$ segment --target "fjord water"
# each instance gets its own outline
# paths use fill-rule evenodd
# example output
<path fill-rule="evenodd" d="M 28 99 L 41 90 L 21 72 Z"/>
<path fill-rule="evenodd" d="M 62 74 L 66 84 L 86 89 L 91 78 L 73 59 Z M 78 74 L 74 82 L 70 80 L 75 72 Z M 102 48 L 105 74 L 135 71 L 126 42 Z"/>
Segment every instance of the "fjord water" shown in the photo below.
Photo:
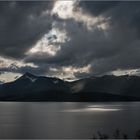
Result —
<path fill-rule="evenodd" d="M 129 137 L 133 137 L 136 130 L 140 129 L 140 102 L 131 102 L 97 103 L 81 103 L 59 102 L 0 102 L 0 138 L 33 138 L 31 139 L 40 138 L 91 138 L 93 133 L 97 132 L 98 130 L 102 132 L 110 134 L 116 129 L 118 128 L 120 129 L 129 135 Z"/>

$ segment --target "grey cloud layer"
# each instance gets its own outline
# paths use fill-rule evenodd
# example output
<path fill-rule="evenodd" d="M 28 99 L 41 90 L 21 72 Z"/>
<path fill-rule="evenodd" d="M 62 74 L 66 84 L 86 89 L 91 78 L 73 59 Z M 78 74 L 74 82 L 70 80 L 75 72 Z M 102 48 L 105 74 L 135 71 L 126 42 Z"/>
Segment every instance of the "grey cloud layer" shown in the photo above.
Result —
<path fill-rule="evenodd" d="M 78 6 L 81 7 L 84 12 L 87 12 L 95 17 L 102 16 L 106 19 L 108 19 L 109 28 L 105 31 L 95 26 L 92 30 L 88 30 L 86 25 L 84 23 L 75 21 L 74 19 L 67 19 L 63 20 L 55 18 L 57 28 L 66 30 L 71 40 L 65 43 L 61 44 L 61 49 L 55 56 L 49 57 L 45 55 L 31 55 L 24 58 L 26 62 L 32 62 L 38 66 L 38 68 L 26 67 L 20 69 L 19 71 L 23 72 L 27 70 L 36 73 L 52 73 L 49 71 L 49 67 L 54 67 L 58 69 L 64 66 L 71 66 L 79 68 L 79 67 L 83 67 L 89 64 L 91 65 L 91 69 L 89 75 L 98 75 L 103 74 L 119 69 L 134 69 L 140 68 L 140 62 L 139 64 L 140 56 L 140 2 L 105 2 L 107 1 L 99 2 L 91 2 L 81 1 Z M 30 2 L 29 5 L 20 2 L 15 4 L 9 3 L 4 6 L 0 2 L 0 22 L 0 30 L 1 28 L 0 37 L 0 54 L 6 56 L 14 58 L 24 56 L 24 54 L 35 42 L 39 40 L 40 37 L 50 29 L 52 20 L 53 19 L 48 16 L 44 18 L 40 16 L 43 10 L 50 8 L 51 3 L 45 2 L 45 4 L 43 3 Z M 87 75 L 87 73 L 83 73 L 83 74 L 76 72 L 75 76 L 79 78 Z M 29 18 L 31 14 L 34 18 Z M 65 26 L 61 24 L 65 22 Z"/>
<path fill-rule="evenodd" d="M 120 69 L 132 69 L 139 68 L 140 66 L 139 60 L 140 58 L 140 32 L 140 25 L 139 27 L 140 19 L 140 2 L 136 1 L 138 2 L 119 2 L 115 5 L 113 5 L 113 8 L 110 7 L 105 10 L 102 14 L 106 17 L 110 17 L 110 28 L 108 32 L 109 34 L 109 39 L 108 44 L 102 42 L 105 46 L 107 45 L 110 49 L 111 50 L 110 54 L 114 54 L 111 57 L 98 59 L 94 62 L 93 63 L 93 71 L 98 74 L 101 74 L 106 72 L 115 70 Z M 105 54 L 104 50 L 102 50 L 104 53 Z M 93 12 L 92 10 L 89 12 Z"/>
<path fill-rule="evenodd" d="M 6 56 L 17 58 L 24 56 L 24 53 L 30 48 L 31 48 L 34 43 L 51 27 L 51 21 L 50 17 L 46 15 L 44 16 L 43 17 L 42 12 L 47 10 L 51 8 L 52 6 L 52 2 L 39 2 L 35 1 L 25 2 L 24 1 L 20 2 L 10 1 L 12 2 L 0 2 L 0 54 Z"/>

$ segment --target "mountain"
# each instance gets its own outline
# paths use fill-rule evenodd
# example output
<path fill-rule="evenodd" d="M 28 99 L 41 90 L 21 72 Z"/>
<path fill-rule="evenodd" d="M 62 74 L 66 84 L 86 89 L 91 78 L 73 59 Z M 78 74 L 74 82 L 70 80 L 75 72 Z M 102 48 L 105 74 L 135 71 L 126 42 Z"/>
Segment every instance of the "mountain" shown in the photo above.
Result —
<path fill-rule="evenodd" d="M 81 89 L 78 90 L 81 90 L 83 92 L 102 92 L 109 93 L 117 95 L 122 95 L 129 96 L 140 97 L 140 77 L 138 76 L 132 76 L 126 75 L 122 76 L 107 75 L 100 77 L 95 77 L 79 80 L 74 82 L 74 84 L 73 84 L 76 90 L 76 87 L 79 87 L 80 84 Z"/>
<path fill-rule="evenodd" d="M 49 98 L 50 95 L 48 94 L 53 93 L 62 93 L 66 92 L 68 88 L 65 82 L 64 81 L 57 78 L 46 77 L 40 76 L 36 76 L 29 73 L 25 73 L 25 74 L 16 80 L 12 82 L 3 84 L 1 88 L 0 89 L 0 98 L 3 99 L 8 99 L 15 100 L 35 97 L 42 98 Z"/>
<path fill-rule="evenodd" d="M 72 82 L 67 82 L 57 78 L 48 77 L 40 76 L 36 76 L 30 73 L 25 73 L 25 74 L 16 80 L 12 82 L 3 84 L 0 87 L 0 100 L 7 101 L 131 101 L 140 100 L 140 77 L 134 76 L 124 75 L 126 76 L 118 76 L 108 75 L 100 77 L 92 77 L 79 80 Z"/>

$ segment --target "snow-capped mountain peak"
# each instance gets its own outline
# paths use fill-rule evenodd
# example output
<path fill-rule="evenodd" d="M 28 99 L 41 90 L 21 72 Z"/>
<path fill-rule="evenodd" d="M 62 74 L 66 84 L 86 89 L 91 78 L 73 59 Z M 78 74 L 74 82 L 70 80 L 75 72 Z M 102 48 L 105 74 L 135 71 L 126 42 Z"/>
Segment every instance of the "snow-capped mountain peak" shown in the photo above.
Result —
<path fill-rule="evenodd" d="M 28 78 L 31 82 L 35 82 L 37 79 L 38 78 L 34 78 L 32 77 L 26 76 L 26 78 Z"/>
<path fill-rule="evenodd" d="M 32 74 L 27 72 L 28 73 L 26 73 L 21 77 L 18 79 L 28 79 L 32 82 L 35 82 L 38 78 L 39 77 Z"/>

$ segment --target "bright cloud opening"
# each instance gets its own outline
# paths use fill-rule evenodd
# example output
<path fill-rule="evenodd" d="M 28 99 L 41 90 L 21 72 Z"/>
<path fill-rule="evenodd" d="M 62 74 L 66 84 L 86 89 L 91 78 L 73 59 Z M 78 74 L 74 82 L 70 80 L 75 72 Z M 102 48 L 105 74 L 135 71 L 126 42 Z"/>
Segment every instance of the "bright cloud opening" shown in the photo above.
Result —
<path fill-rule="evenodd" d="M 120 69 L 113 71 L 110 73 L 117 76 L 126 75 L 131 75 L 129 76 L 136 75 L 140 75 L 140 69 L 135 69 L 123 70 Z"/>
<path fill-rule="evenodd" d="M 57 52 L 61 49 L 61 43 L 65 43 L 67 39 L 67 34 L 65 30 L 61 30 L 61 31 L 57 28 L 52 28 L 52 30 L 50 30 L 50 32 L 44 35 L 41 40 L 39 40 L 35 46 L 27 52 L 27 55 L 32 54 L 44 54 L 44 53 L 50 56 L 55 56 Z"/>
<path fill-rule="evenodd" d="M 37 68 L 37 66 L 35 64 L 31 63 L 26 63 L 22 60 L 20 61 L 12 59 L 5 58 L 0 56 L 0 68 L 5 68 L 18 69 L 20 67 L 31 66 L 29 67 Z"/>
<path fill-rule="evenodd" d="M 5 72 L 2 74 L 0 74 L 0 80 L 5 83 L 5 82 L 9 82 L 13 81 L 22 75 L 19 73 Z"/>
<path fill-rule="evenodd" d="M 90 15 L 90 14 L 83 11 L 82 8 L 78 7 L 76 7 L 76 6 L 78 2 L 79 1 L 73 0 L 69 0 L 67 1 L 56 1 L 54 6 L 52 10 L 52 15 L 54 14 L 58 16 L 59 18 L 64 19 L 71 19 L 71 18 L 75 20 L 75 21 L 82 22 L 86 25 L 87 25 L 87 27 L 90 31 L 93 27 L 94 28 L 95 25 L 99 28 L 103 30 L 109 29 L 107 28 L 109 27 L 108 20 L 110 19 L 105 19 L 104 17 L 100 16 L 96 17 L 92 15 Z"/>
<path fill-rule="evenodd" d="M 64 66 L 60 68 L 55 68 L 51 67 L 50 70 L 51 75 L 59 78 L 62 79 L 69 81 L 73 81 L 78 79 L 75 77 L 76 72 L 77 73 L 90 73 L 91 65 L 88 65 L 83 67 L 79 67 L 67 66 L 69 67 Z"/>

